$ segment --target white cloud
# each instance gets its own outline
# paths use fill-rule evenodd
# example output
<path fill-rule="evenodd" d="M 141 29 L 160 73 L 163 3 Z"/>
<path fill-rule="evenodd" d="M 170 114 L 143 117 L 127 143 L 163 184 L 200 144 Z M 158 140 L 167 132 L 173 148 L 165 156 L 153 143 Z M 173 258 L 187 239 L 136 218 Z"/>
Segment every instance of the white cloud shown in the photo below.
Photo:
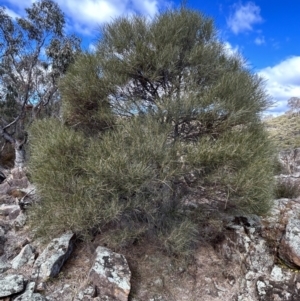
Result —
<path fill-rule="evenodd" d="M 248 2 L 244 5 L 240 4 L 236 4 L 233 6 L 235 10 L 233 14 L 231 15 L 227 21 L 227 24 L 232 31 L 236 34 L 247 31 L 251 31 L 253 27 L 253 25 L 257 23 L 261 23 L 263 20 L 261 16 L 260 15 L 260 7 L 256 5 L 252 2 Z"/>
<path fill-rule="evenodd" d="M 261 45 L 265 44 L 265 39 L 262 35 L 262 37 L 257 37 L 254 41 L 255 44 L 257 45 Z"/>
<path fill-rule="evenodd" d="M 151 18 L 158 13 L 160 8 L 168 5 L 168 0 L 158 1 L 160 0 L 54 0 L 66 15 L 68 22 L 67 28 L 70 28 L 85 35 L 87 34 L 91 34 L 98 25 L 111 21 L 120 16 L 129 16 L 136 12 Z M 32 3 L 37 0 L 8 0 L 8 2 L 12 11 L 22 12 L 24 15 L 24 8 L 31 7 Z"/>
<path fill-rule="evenodd" d="M 163 1 L 153 0 L 56 0 L 56 1 L 65 13 L 72 25 L 76 30 L 86 34 L 94 29 L 99 25 L 103 23 L 108 22 L 122 15 L 129 16 L 136 12 L 151 18 L 159 11 L 159 7 L 165 3 Z"/>
<path fill-rule="evenodd" d="M 300 97 L 300 56 L 292 56 L 272 67 L 267 67 L 259 71 L 258 74 L 266 80 L 266 88 L 268 92 L 276 102 L 276 104 L 270 111 L 278 112 L 282 113 L 287 110 L 287 100 L 292 97 Z"/>
<path fill-rule="evenodd" d="M 233 47 L 227 40 L 225 43 L 224 41 L 224 48 L 226 52 L 229 56 L 231 55 L 235 55 L 239 53 L 239 49 L 238 46 Z"/>
<path fill-rule="evenodd" d="M 241 52 L 241 50 L 239 46 L 234 46 L 227 41 L 225 41 L 224 43 L 223 41 L 224 50 L 226 54 L 230 57 L 231 56 L 237 57 L 240 59 L 243 66 L 248 69 L 251 69 L 252 67 L 249 61 L 246 60 L 243 56 Z"/>
<path fill-rule="evenodd" d="M 142 0 L 144 1 L 138 0 L 133 0 L 133 5 L 136 10 L 141 13 L 150 16 L 148 17 L 153 17 L 154 15 L 158 13 L 158 2 L 160 1 L 154 0 Z"/>
<path fill-rule="evenodd" d="M 62 9 L 67 15 L 67 16 L 73 20 L 76 20 L 76 22 L 86 24 L 93 24 L 105 22 L 109 21 L 112 18 L 116 17 L 121 14 L 124 10 L 126 6 L 126 1 L 124 1 L 117 3 L 119 1 L 93 0 L 56 0 Z"/>
<path fill-rule="evenodd" d="M 97 49 L 95 44 L 94 43 L 90 43 L 88 47 L 89 51 L 93 53 L 97 50 L 95 49 Z"/>
<path fill-rule="evenodd" d="M 5 13 L 10 16 L 10 17 L 14 19 L 22 17 L 19 15 L 19 14 L 12 10 L 6 7 L 5 9 Z"/>

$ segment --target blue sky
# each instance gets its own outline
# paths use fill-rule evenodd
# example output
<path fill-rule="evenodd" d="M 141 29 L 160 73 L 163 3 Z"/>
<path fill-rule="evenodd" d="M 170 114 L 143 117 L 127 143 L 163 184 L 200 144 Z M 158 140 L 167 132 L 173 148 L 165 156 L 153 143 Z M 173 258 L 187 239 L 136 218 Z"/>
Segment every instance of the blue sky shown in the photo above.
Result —
<path fill-rule="evenodd" d="M 188 0 L 187 6 L 201 11 L 214 19 L 220 38 L 227 46 L 229 51 L 239 51 L 246 60 L 252 71 L 257 73 L 266 79 L 266 90 L 276 103 L 273 107 L 269 109 L 268 114 L 279 115 L 287 110 L 286 103 L 290 97 L 300 97 L 300 0 L 263 0 L 249 1 L 227 0 Z M 97 33 L 97 26 L 122 15 L 129 15 L 133 13 L 138 13 L 152 17 L 157 13 L 169 7 L 177 7 L 181 1 L 137 0 L 55 0 L 64 12 L 67 20 L 67 31 L 76 33 L 82 37 L 85 47 L 91 47 Z M 8 13 L 12 16 L 23 16 L 25 7 L 30 7 L 33 0 L 0 0 L 0 5 L 6 7 Z"/>

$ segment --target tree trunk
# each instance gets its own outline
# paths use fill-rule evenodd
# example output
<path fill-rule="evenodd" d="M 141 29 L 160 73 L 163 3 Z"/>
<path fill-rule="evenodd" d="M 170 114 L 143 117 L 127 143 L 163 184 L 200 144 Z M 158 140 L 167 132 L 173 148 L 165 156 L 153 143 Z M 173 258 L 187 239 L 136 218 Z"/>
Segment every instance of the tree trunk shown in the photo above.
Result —
<path fill-rule="evenodd" d="M 25 163 L 25 152 L 24 145 L 26 141 L 25 140 L 21 141 L 19 141 L 17 140 L 14 145 L 15 151 L 15 160 L 14 167 L 23 168 Z"/>
<path fill-rule="evenodd" d="M 11 135 L 6 132 L 4 128 L 0 127 L 0 136 L 1 136 L 7 141 L 13 145 L 15 150 L 15 158 L 14 167 L 23 168 L 25 163 L 25 152 L 24 145 L 26 144 L 27 140 L 27 132 L 24 133 L 24 137 L 22 140 L 13 138 Z"/>

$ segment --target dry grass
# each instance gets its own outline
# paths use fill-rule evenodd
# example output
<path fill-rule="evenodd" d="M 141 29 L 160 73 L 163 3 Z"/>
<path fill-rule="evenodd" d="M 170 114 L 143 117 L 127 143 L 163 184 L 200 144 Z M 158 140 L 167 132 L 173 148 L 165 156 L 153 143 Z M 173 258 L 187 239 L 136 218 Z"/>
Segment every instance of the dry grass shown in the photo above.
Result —
<path fill-rule="evenodd" d="M 227 301 L 233 300 L 233 295 L 238 288 L 238 283 L 232 284 L 232 279 L 238 279 L 240 272 L 239 266 L 233 263 L 228 267 L 223 257 L 218 254 L 218 251 L 208 244 L 205 244 L 196 250 L 195 256 L 189 258 L 175 257 L 171 257 L 158 246 L 155 241 L 147 241 L 146 240 L 133 245 L 119 249 L 118 253 L 123 254 L 127 260 L 132 273 L 131 282 L 131 290 L 128 301 L 160 300 L 165 301 L 197 301 L 201 300 L 210 301 L 220 300 Z M 46 282 L 45 295 L 53 297 L 59 300 L 67 295 L 59 295 L 59 287 L 63 288 L 68 286 L 67 297 L 73 298 L 89 283 L 88 276 L 90 268 L 93 264 L 94 252 L 98 245 L 103 245 L 101 235 L 97 235 L 93 241 L 88 244 L 81 242 L 77 242 L 75 249 L 68 261 L 66 262 L 58 276 Z M 219 286 L 224 287 L 226 292 L 217 290 Z"/>
<path fill-rule="evenodd" d="M 222 283 L 227 281 L 221 273 L 226 269 L 225 262 L 209 244 L 203 245 L 195 251 L 195 255 L 188 258 L 179 256 L 175 257 L 170 256 L 159 246 L 155 240 L 150 241 L 146 239 L 140 241 L 134 245 L 117 250 L 117 251 L 125 256 L 127 260 L 132 273 L 131 284 L 131 291 L 129 297 L 130 301 L 158 300 L 179 301 L 214 300 L 210 298 L 206 295 L 205 289 L 207 289 L 203 274 L 209 277 L 215 278 Z M 101 243 L 102 239 L 99 234 L 94 241 L 95 246 Z"/>
<path fill-rule="evenodd" d="M 297 116 L 286 114 L 265 120 L 270 136 L 275 143 L 279 150 L 300 147 L 300 116 Z"/>
<path fill-rule="evenodd" d="M 76 241 L 74 249 L 70 257 L 63 266 L 60 272 L 57 276 L 53 278 L 49 278 L 45 283 L 45 290 L 43 293 L 48 296 L 50 296 L 56 300 L 62 300 L 62 298 L 67 296 L 67 300 L 73 300 L 77 294 L 88 286 L 89 282 L 89 277 L 88 279 L 89 272 L 93 264 L 94 256 L 95 258 L 94 248 L 92 248 L 90 244 L 84 243 L 80 241 Z M 68 289 L 64 291 L 57 288 L 64 288 L 68 286 Z"/>
<path fill-rule="evenodd" d="M 288 199 L 297 198 L 299 195 L 300 197 L 300 185 L 299 181 L 294 181 L 291 179 L 279 179 L 275 187 L 275 197 L 279 199 L 280 198 L 290 198 Z"/>

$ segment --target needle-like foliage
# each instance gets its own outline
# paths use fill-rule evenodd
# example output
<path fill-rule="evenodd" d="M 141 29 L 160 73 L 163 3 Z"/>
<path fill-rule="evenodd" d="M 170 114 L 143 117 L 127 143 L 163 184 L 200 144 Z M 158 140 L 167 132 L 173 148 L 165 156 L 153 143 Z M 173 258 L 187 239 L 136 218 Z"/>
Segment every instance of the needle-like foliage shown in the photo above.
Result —
<path fill-rule="evenodd" d="M 248 70 L 239 56 L 229 54 L 217 39 L 212 20 L 197 12 L 183 7 L 178 10 L 170 10 L 157 16 L 151 21 L 142 17 L 120 18 L 101 28 L 101 36 L 95 53 L 80 56 L 60 85 L 64 105 L 64 125 L 46 120 L 32 127 L 32 154 L 30 170 L 42 197 L 41 205 L 32 211 L 36 220 L 44 219 L 40 229 L 51 235 L 69 228 L 84 236 L 95 230 L 111 234 L 107 243 L 121 245 L 133 241 L 142 235 L 156 237 L 162 247 L 173 253 L 186 253 L 201 238 L 203 217 L 209 217 L 204 211 L 232 209 L 238 211 L 265 214 L 269 208 L 273 186 L 273 150 L 259 116 L 269 103 L 261 79 Z M 46 135 L 44 128 L 51 129 Z"/>

